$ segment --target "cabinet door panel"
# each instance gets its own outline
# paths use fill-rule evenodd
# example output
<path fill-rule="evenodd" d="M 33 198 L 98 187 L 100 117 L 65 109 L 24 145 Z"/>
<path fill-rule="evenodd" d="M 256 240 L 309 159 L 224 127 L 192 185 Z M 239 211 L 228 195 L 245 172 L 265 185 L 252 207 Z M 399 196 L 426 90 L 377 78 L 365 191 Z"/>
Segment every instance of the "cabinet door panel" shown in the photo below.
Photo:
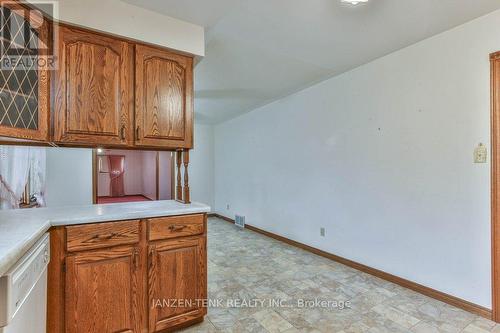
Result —
<path fill-rule="evenodd" d="M 150 258 L 148 280 L 150 310 L 149 315 L 149 332 L 155 332 L 181 324 L 194 319 L 199 318 L 206 314 L 206 309 L 203 305 L 203 301 L 206 297 L 206 274 L 205 241 L 205 237 L 187 238 L 161 242 L 149 247 Z"/>
<path fill-rule="evenodd" d="M 108 333 L 141 332 L 141 278 L 139 249 L 131 247 L 121 247 L 104 250 L 80 253 L 72 256 L 68 256 L 66 260 L 67 271 L 66 276 L 66 332 L 73 333 Z"/>
<path fill-rule="evenodd" d="M 49 24 L 39 13 L 32 12 L 22 4 L 11 1 L 0 2 L 0 34 L 2 41 L 0 48 L 0 60 L 3 64 L 0 70 L 0 137 L 6 137 L 25 140 L 48 141 L 49 100 L 49 57 L 48 38 Z"/>
<path fill-rule="evenodd" d="M 130 114 L 132 106 L 132 56 L 131 47 L 127 42 L 83 31 L 62 27 L 59 34 L 59 68 L 57 72 L 55 114 L 55 141 L 67 143 L 89 143 L 119 145 L 126 145 L 130 143 L 133 129 Z"/>
<path fill-rule="evenodd" d="M 137 45 L 136 50 L 136 145 L 156 147 L 191 148 L 192 144 L 192 58 L 171 53 L 163 50 Z"/>
<path fill-rule="evenodd" d="M 67 99 L 68 103 L 67 122 L 67 131 L 75 133 L 90 133 L 116 135 L 120 122 L 119 86 L 120 82 L 119 74 L 116 70 L 120 65 L 120 55 L 108 47 L 84 42 L 76 42 L 67 45 L 66 55 L 68 60 L 66 66 L 68 81 Z"/>

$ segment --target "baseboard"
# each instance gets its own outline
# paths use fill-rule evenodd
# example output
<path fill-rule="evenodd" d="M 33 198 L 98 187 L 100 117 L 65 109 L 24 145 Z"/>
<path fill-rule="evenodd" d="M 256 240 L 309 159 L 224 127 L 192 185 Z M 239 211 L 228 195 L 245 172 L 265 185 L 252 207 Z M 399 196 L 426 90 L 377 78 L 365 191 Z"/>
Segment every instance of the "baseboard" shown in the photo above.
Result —
<path fill-rule="evenodd" d="M 399 277 L 385 272 L 342 257 L 321 250 L 273 233 L 260 229 L 251 225 L 246 224 L 245 228 L 302 249 L 320 256 L 327 258 L 355 269 L 388 281 L 435 299 L 488 319 L 492 319 L 492 310 L 459 298 Z M 212 217 L 217 217 L 233 224 L 234 220 L 216 213 L 212 213 L 208 215 Z"/>

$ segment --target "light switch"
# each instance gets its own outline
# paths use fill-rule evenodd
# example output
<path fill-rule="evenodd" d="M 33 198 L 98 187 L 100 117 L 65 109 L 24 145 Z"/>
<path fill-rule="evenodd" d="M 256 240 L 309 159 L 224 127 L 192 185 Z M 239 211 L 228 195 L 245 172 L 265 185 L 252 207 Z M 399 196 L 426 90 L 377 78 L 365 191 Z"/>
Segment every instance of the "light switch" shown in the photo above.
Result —
<path fill-rule="evenodd" d="M 486 146 L 481 143 L 479 143 L 479 145 L 475 148 L 474 153 L 474 163 L 486 163 L 487 161 L 487 150 Z"/>

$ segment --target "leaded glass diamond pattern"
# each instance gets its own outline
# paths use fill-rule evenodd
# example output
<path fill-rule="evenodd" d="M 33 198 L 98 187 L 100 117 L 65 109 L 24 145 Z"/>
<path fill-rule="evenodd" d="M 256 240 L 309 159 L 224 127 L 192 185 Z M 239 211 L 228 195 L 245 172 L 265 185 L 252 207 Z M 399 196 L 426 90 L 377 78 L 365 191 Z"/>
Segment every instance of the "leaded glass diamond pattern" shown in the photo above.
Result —
<path fill-rule="evenodd" d="M 2 64 L 0 71 L 0 126 L 4 126 L 34 130 L 38 129 L 38 70 L 36 61 L 32 61 L 32 57 L 37 55 L 38 51 L 35 47 L 38 45 L 38 32 L 30 27 L 29 22 L 25 20 L 23 13 L 12 11 L 9 7 L 0 6 L 0 60 Z M 6 68 L 5 61 L 12 59 L 22 59 L 25 65 L 11 68 Z"/>

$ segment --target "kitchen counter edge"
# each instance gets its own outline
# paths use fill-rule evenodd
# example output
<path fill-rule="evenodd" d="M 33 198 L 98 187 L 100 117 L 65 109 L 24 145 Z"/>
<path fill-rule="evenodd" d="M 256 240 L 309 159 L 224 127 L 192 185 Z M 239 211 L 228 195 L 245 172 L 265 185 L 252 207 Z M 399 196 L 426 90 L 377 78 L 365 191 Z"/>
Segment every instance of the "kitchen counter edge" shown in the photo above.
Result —
<path fill-rule="evenodd" d="M 190 204 L 185 204 L 173 200 L 155 201 L 129 203 L 123 203 L 100 205 L 73 206 L 0 211 L 0 277 L 6 274 L 9 270 L 36 242 L 46 232 L 53 226 L 61 226 L 140 219 L 169 216 L 197 214 L 198 213 L 210 213 L 210 206 L 200 203 L 194 202 Z"/>

